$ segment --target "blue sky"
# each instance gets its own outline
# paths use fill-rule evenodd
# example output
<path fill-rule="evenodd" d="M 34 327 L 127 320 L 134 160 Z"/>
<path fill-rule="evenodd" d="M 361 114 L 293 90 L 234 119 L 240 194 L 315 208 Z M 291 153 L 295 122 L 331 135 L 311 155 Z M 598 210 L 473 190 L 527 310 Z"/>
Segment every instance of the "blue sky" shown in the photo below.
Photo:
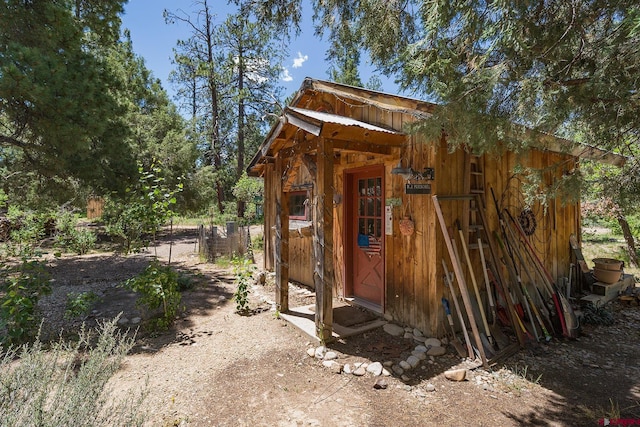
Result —
<path fill-rule="evenodd" d="M 122 27 L 130 30 L 134 51 L 145 59 L 146 66 L 163 82 L 163 86 L 172 97 L 174 92 L 168 81 L 168 76 L 173 67 L 171 61 L 177 40 L 189 38 L 189 28 L 183 23 L 166 24 L 162 15 L 165 9 L 175 12 L 180 9 L 186 12 L 196 10 L 192 0 L 130 0 L 125 6 L 125 13 L 122 17 Z M 327 80 L 328 65 L 325 61 L 327 43 L 316 38 L 313 34 L 311 19 L 313 12 L 308 4 L 304 5 L 303 12 L 304 21 L 302 34 L 291 42 L 289 49 L 289 57 L 284 64 L 285 68 L 281 83 L 285 90 L 286 97 L 298 89 L 305 77 Z M 228 12 L 233 10 L 225 0 L 213 0 L 211 4 L 217 13 L 216 22 L 223 22 Z M 361 79 L 366 82 L 372 72 L 363 59 L 361 66 Z M 392 93 L 398 91 L 393 83 L 383 79 L 384 91 Z"/>

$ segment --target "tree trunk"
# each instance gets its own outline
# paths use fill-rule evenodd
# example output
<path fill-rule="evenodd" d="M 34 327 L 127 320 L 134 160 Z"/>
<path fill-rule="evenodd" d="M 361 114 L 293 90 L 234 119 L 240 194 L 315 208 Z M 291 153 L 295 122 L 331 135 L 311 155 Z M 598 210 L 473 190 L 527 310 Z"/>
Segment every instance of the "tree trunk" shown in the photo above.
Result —
<path fill-rule="evenodd" d="M 626 242 L 630 260 L 630 264 L 634 267 L 640 267 L 639 263 L 635 244 L 635 240 L 625 216 L 622 214 L 617 214 L 616 218 L 622 230 L 624 238 Z"/>

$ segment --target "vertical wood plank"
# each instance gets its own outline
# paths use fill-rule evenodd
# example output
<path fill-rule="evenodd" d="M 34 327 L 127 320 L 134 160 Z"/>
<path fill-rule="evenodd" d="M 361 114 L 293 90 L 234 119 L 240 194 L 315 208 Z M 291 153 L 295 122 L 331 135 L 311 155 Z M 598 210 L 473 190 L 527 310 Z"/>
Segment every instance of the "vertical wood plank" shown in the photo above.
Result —
<path fill-rule="evenodd" d="M 274 178 L 276 202 L 276 228 L 275 233 L 276 237 L 275 258 L 276 280 L 276 301 L 277 307 L 280 312 L 285 312 L 289 309 L 288 305 L 289 257 L 289 198 L 283 191 L 283 160 L 278 156 L 275 162 Z"/>
<path fill-rule="evenodd" d="M 314 237 L 315 248 L 314 252 L 316 303 L 316 314 L 315 318 L 316 330 L 316 335 L 322 343 L 329 342 L 332 338 L 333 310 L 332 301 L 334 275 L 333 258 L 333 144 L 330 139 L 319 138 L 316 183 L 316 191 L 314 207 Z"/>

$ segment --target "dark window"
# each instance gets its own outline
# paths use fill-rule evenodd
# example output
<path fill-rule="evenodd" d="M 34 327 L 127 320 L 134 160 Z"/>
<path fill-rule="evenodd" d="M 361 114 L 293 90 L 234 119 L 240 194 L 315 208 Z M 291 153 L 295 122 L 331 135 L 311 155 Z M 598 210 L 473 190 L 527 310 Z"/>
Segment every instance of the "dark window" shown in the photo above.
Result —
<path fill-rule="evenodd" d="M 293 192 L 289 193 L 289 215 L 290 219 L 303 220 L 308 220 L 307 197 L 307 191 L 301 191 L 299 192 Z"/>

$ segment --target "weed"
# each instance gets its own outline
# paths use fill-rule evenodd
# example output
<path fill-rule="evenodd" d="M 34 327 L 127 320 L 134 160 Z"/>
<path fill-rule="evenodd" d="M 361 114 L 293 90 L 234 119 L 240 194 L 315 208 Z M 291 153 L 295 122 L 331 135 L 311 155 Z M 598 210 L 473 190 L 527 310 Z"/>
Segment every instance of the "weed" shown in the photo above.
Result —
<path fill-rule="evenodd" d="M 0 330 L 5 328 L 6 332 L 0 339 L 0 343 L 4 345 L 11 344 L 17 344 L 27 341 L 35 336 L 39 322 L 36 307 L 40 297 L 51 292 L 48 273 L 46 271 L 46 266 L 42 261 L 24 259 L 17 267 L 3 266 L 3 273 L 4 279 L 0 279 L 0 290 L 4 290 L 4 294 L 0 300 Z"/>
<path fill-rule="evenodd" d="M 535 384 L 539 384 L 543 374 L 539 374 L 537 377 L 530 374 L 527 364 L 523 367 L 518 366 L 520 365 L 515 365 L 513 369 L 513 371 L 516 375 L 529 382 Z"/>
<path fill-rule="evenodd" d="M 24 346 L 18 350 L 14 348 L 0 355 L 0 408 L 0 425 L 5 426 L 89 426 L 142 425 L 147 415 L 140 409 L 148 391 L 145 386 L 139 393 L 126 393 L 122 399 L 122 390 L 107 389 L 107 382 L 120 367 L 123 360 L 134 344 L 134 339 L 121 336 L 117 331 L 117 319 L 100 325 L 96 338 L 82 327 L 77 343 L 59 341 L 46 350 L 38 338 L 33 344 Z"/>
<path fill-rule="evenodd" d="M 132 290 L 140 295 L 137 304 L 145 307 L 151 311 L 162 309 L 162 316 L 153 320 L 151 325 L 155 329 L 168 329 L 176 317 L 181 299 L 181 295 L 178 289 L 178 273 L 169 266 L 162 266 L 159 261 L 153 260 L 143 273 L 125 282 L 125 286 Z"/>
<path fill-rule="evenodd" d="M 67 298 L 66 307 L 64 315 L 65 319 L 73 319 L 79 317 L 88 313 L 92 305 L 100 299 L 94 292 L 84 292 L 78 293 L 72 292 L 67 294 Z"/>
<path fill-rule="evenodd" d="M 86 254 L 89 250 L 94 248 L 97 238 L 93 232 L 85 228 L 80 229 L 76 228 L 77 220 L 76 216 L 69 212 L 62 212 L 56 219 L 56 233 L 54 239 L 55 246 L 63 249 L 72 251 L 80 255 Z"/>
<path fill-rule="evenodd" d="M 585 306 L 582 311 L 583 315 L 582 321 L 586 324 L 597 325 L 609 326 L 614 324 L 615 320 L 613 312 L 611 307 L 603 305 L 595 305 L 590 303 Z"/>
<path fill-rule="evenodd" d="M 239 313 L 246 313 L 249 308 L 248 293 L 249 295 L 249 284 L 255 268 L 249 259 L 238 257 L 234 257 L 232 263 L 234 266 L 234 271 L 236 287 L 236 291 L 234 294 L 234 299 L 236 302 L 236 311 Z"/>

